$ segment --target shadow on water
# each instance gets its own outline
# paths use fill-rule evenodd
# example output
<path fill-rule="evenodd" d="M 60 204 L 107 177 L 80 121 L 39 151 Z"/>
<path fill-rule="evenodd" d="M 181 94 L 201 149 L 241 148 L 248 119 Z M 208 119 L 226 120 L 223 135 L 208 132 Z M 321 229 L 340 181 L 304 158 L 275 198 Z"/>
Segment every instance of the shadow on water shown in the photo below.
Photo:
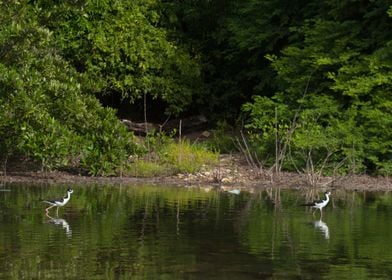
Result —
<path fill-rule="evenodd" d="M 247 190 L 186 187 L 136 186 L 73 186 L 74 192 L 70 202 L 62 208 L 59 217 L 45 212 L 45 206 L 39 200 L 44 197 L 53 197 L 66 191 L 66 186 L 50 186 L 9 185 L 10 191 L 0 192 L 0 278 L 32 278 L 49 279 L 58 277 L 84 279 L 254 279 L 296 279 L 300 278 L 349 279 L 390 278 L 392 271 L 392 246 L 388 239 L 392 228 L 392 195 L 388 193 L 369 193 L 334 191 L 321 219 L 300 204 L 323 197 L 323 192 L 318 192 L 313 189 L 309 192 L 272 188 L 260 190 Z"/>

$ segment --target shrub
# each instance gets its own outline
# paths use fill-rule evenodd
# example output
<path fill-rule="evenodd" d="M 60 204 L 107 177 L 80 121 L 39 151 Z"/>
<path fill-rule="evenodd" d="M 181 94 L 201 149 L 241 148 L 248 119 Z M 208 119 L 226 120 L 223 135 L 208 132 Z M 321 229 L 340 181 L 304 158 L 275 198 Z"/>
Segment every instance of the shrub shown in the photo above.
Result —
<path fill-rule="evenodd" d="M 20 2 L 14 6 L 0 3 L 0 7 L 4 8 L 4 12 L 0 16 L 0 48 L 6 52 L 0 57 L 0 131 L 0 152 L 4 163 L 11 157 L 16 155 L 40 161 L 43 169 L 49 169 L 69 166 L 76 159 L 82 168 L 87 169 L 92 175 L 112 175 L 123 165 L 130 154 L 136 151 L 136 147 L 133 143 L 133 135 L 129 133 L 117 118 L 114 110 L 103 107 L 96 98 L 82 91 L 82 77 L 58 53 L 52 33 L 48 30 L 39 26 L 36 18 L 27 7 L 19 7 Z"/>

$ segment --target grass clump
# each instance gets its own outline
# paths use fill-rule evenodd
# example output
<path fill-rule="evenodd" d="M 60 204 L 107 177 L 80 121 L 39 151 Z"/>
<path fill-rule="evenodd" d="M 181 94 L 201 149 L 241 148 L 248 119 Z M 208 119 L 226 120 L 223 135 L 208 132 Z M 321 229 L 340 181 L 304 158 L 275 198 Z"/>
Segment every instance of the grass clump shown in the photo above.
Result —
<path fill-rule="evenodd" d="M 180 173 L 193 173 L 201 170 L 202 166 L 211 166 L 218 162 L 218 154 L 209 150 L 201 145 L 193 144 L 186 140 L 176 143 L 170 143 L 164 146 L 160 152 L 160 158 L 162 162 L 168 165 L 173 167 L 174 170 Z"/>
<path fill-rule="evenodd" d="M 128 175 L 138 177 L 167 176 L 182 173 L 194 173 L 199 171 L 204 167 L 212 166 L 218 162 L 218 153 L 210 151 L 207 147 L 200 144 L 191 143 L 187 140 L 176 142 L 171 138 L 164 136 L 158 135 L 153 139 L 151 137 L 147 140 L 154 144 L 149 146 L 154 148 L 149 151 L 146 149 L 146 154 L 142 157 L 135 159 L 129 166 Z"/>
<path fill-rule="evenodd" d="M 128 174 L 129 176 L 138 177 L 148 177 L 163 176 L 170 175 L 174 172 L 173 171 L 170 167 L 171 166 L 164 165 L 159 162 L 146 160 L 147 159 L 140 159 L 136 161 L 132 163 L 131 163 Z"/>

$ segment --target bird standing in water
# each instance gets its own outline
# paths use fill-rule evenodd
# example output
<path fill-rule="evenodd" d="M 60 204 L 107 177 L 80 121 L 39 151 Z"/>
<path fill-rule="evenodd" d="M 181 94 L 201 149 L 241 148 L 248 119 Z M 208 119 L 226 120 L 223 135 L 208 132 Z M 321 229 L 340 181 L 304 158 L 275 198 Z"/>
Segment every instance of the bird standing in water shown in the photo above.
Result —
<path fill-rule="evenodd" d="M 327 191 L 329 192 L 325 192 L 325 199 L 319 201 L 315 201 L 311 203 L 303 204 L 303 206 L 309 206 L 316 209 L 316 210 L 319 209 L 320 211 L 321 216 L 320 219 L 322 216 L 322 209 L 326 206 L 327 206 L 330 200 L 329 196 L 331 195 L 331 192 Z M 314 214 L 316 212 L 313 212 L 313 216 Z"/>
<path fill-rule="evenodd" d="M 47 214 L 50 211 L 48 210 L 54 207 L 57 206 L 57 216 L 58 214 L 59 207 L 63 206 L 69 202 L 71 195 L 73 192 L 74 191 L 70 188 L 67 189 L 67 194 L 63 198 L 48 200 L 46 200 L 42 201 L 51 205 L 49 207 L 45 209 Z"/>

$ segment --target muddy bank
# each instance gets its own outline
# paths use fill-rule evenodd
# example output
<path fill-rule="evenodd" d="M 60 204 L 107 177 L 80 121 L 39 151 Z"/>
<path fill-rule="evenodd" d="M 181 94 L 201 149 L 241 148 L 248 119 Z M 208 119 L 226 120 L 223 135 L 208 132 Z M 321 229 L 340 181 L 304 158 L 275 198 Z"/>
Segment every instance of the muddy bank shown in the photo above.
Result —
<path fill-rule="evenodd" d="M 189 186 L 219 186 L 227 188 L 252 189 L 278 187 L 285 189 L 291 189 L 311 188 L 307 178 L 304 174 L 290 173 L 283 172 L 278 175 L 258 170 L 252 170 L 240 156 L 222 155 L 219 164 L 213 168 L 203 170 L 195 174 L 179 174 L 174 176 L 141 178 L 124 176 L 120 177 L 96 177 L 77 175 L 60 171 L 46 172 L 23 170 L 8 170 L 7 175 L 1 174 L 0 180 L 3 185 L 9 183 L 50 184 L 125 184 L 143 184 L 166 185 Z M 384 177 L 373 177 L 365 175 L 352 175 L 338 178 L 324 177 L 320 179 L 316 187 L 320 189 L 332 189 L 380 191 L 388 191 L 392 190 L 392 180 Z"/>

